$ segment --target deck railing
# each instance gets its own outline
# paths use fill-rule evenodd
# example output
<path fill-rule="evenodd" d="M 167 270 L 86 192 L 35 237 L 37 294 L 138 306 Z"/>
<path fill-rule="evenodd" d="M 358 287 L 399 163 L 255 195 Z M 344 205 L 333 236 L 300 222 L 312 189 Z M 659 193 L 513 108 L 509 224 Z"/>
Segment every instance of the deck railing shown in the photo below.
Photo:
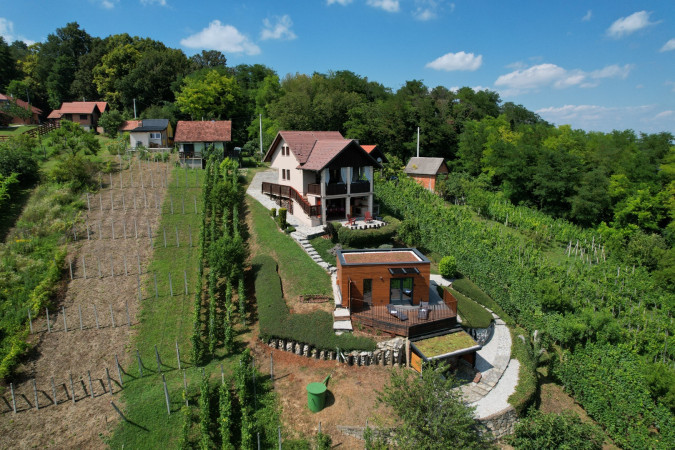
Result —
<path fill-rule="evenodd" d="M 425 306 L 425 313 L 419 307 L 409 308 L 394 308 L 395 315 L 385 306 L 374 306 L 361 300 L 351 298 L 350 302 L 351 318 L 363 325 L 367 326 L 396 335 L 414 337 L 446 329 L 454 328 L 457 324 L 456 316 L 456 310 L 453 310 L 444 303 Z"/>
<path fill-rule="evenodd" d="M 310 205 L 309 203 L 297 190 L 290 186 L 267 182 L 262 182 L 262 192 L 265 194 L 271 195 L 287 199 L 295 200 L 309 217 L 317 217 L 321 215 L 321 205 Z"/>

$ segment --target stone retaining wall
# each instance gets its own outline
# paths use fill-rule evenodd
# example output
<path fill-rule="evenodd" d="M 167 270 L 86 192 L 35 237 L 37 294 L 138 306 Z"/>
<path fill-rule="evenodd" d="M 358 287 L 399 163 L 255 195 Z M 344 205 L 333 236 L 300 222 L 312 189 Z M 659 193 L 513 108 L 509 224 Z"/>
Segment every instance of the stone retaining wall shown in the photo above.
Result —
<path fill-rule="evenodd" d="M 467 333 L 471 335 L 480 345 L 484 345 L 491 340 L 494 333 L 495 328 L 495 324 L 494 319 L 488 328 L 468 328 Z"/>
<path fill-rule="evenodd" d="M 343 362 L 349 365 L 360 366 L 380 365 L 387 366 L 400 366 L 406 363 L 405 359 L 404 340 L 399 338 L 384 342 L 378 343 L 378 348 L 374 351 L 354 351 L 347 353 L 341 352 L 339 356 L 336 351 L 320 350 L 307 344 L 298 342 L 291 340 L 272 338 L 266 344 L 272 348 L 293 353 L 300 356 L 323 360 L 336 360 L 339 362 Z"/>

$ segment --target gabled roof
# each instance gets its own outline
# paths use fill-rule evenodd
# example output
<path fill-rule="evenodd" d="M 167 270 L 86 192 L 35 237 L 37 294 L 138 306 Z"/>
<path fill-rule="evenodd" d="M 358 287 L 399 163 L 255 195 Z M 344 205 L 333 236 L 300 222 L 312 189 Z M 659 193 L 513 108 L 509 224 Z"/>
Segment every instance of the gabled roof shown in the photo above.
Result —
<path fill-rule="evenodd" d="M 32 113 L 39 115 L 43 113 L 41 109 L 35 107 L 24 101 L 23 100 L 2 94 L 0 94 L 0 101 L 15 101 L 16 105 L 25 109 L 30 109 Z"/>
<path fill-rule="evenodd" d="M 62 114 L 93 114 L 97 109 L 100 113 L 103 111 L 99 108 L 99 104 L 104 105 L 108 104 L 105 102 L 64 102 L 61 106 L 58 111 Z"/>
<path fill-rule="evenodd" d="M 448 171 L 447 167 L 444 162 L 443 158 L 419 157 L 412 157 L 405 168 L 405 173 L 419 175 L 435 175 L 439 173 L 447 173 Z"/>
<path fill-rule="evenodd" d="M 174 142 L 227 142 L 231 141 L 231 121 L 178 121 L 176 128 Z"/>
<path fill-rule="evenodd" d="M 313 148 L 318 140 L 345 140 L 339 131 L 279 131 L 264 159 L 266 162 L 272 155 L 273 149 L 276 148 L 280 139 L 284 140 L 291 150 L 299 164 L 304 164 L 306 163 Z"/>
<path fill-rule="evenodd" d="M 108 109 L 108 103 L 106 102 L 95 102 L 100 112 L 101 113 L 106 112 Z"/>
<path fill-rule="evenodd" d="M 282 139 L 287 145 L 299 164 L 298 168 L 304 170 L 310 170 L 317 171 L 323 169 L 341 153 L 350 146 L 361 152 L 363 157 L 367 158 L 374 166 L 379 167 L 379 165 L 355 140 L 345 139 L 339 131 L 279 131 L 263 160 L 267 162 L 271 161 L 272 154 Z"/>
<path fill-rule="evenodd" d="M 142 119 L 136 128 L 130 131 L 139 132 L 150 132 L 163 131 L 168 128 L 169 120 L 167 119 Z"/>
<path fill-rule="evenodd" d="M 132 131 L 139 127 L 141 122 L 140 120 L 126 120 L 118 129 L 118 131 L 122 131 L 123 132 L 128 131 Z"/>
<path fill-rule="evenodd" d="M 62 114 L 60 110 L 54 110 L 46 117 L 49 119 L 60 119 L 62 116 Z"/>
<path fill-rule="evenodd" d="M 387 163 L 388 161 L 386 157 L 382 151 L 381 151 L 377 145 L 361 145 L 361 146 L 373 159 L 378 160 L 378 158 L 380 158 L 382 163 L 383 162 Z"/>

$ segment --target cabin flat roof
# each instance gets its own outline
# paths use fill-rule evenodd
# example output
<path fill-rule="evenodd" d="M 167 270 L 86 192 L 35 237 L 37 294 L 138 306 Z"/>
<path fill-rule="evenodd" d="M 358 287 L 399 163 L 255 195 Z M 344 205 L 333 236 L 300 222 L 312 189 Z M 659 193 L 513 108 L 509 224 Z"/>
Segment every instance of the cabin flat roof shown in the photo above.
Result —
<path fill-rule="evenodd" d="M 456 332 L 412 342 L 414 345 L 426 358 L 430 359 L 464 353 L 462 350 L 470 351 L 482 348 L 470 335 L 463 331 Z"/>
<path fill-rule="evenodd" d="M 345 264 L 379 264 L 406 263 L 427 263 L 430 261 L 415 249 L 408 249 L 386 249 L 358 250 L 344 250 L 340 252 L 342 260 Z"/>

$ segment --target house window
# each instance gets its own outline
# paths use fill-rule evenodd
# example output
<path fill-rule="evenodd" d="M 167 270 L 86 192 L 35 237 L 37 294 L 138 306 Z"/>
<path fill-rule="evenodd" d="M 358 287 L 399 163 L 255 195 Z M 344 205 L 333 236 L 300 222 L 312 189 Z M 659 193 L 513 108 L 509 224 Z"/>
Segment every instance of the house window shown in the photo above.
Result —
<path fill-rule="evenodd" d="M 150 139 L 161 139 L 161 133 L 150 133 Z"/>
<path fill-rule="evenodd" d="M 368 303 L 372 303 L 372 279 L 364 279 L 363 282 L 363 298 L 364 302 Z"/>
<path fill-rule="evenodd" d="M 390 303 L 396 305 L 408 305 L 412 304 L 414 281 L 414 279 L 410 277 L 404 278 L 394 278 L 390 279 Z"/>
<path fill-rule="evenodd" d="M 81 115 L 79 116 L 80 120 L 84 121 L 88 120 L 88 115 Z"/>
<path fill-rule="evenodd" d="M 290 180 L 290 170 L 288 169 L 282 169 L 282 180 Z"/>

